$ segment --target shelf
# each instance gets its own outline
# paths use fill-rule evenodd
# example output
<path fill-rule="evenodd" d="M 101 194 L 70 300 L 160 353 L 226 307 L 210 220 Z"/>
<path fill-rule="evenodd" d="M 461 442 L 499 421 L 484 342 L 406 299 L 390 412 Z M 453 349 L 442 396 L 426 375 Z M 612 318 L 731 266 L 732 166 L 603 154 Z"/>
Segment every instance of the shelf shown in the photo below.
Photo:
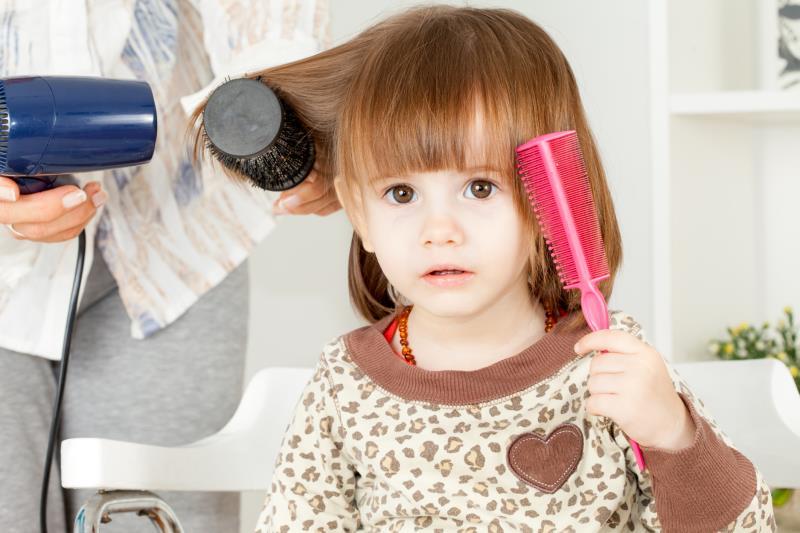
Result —
<path fill-rule="evenodd" d="M 673 94 L 670 99 L 670 111 L 673 116 L 696 117 L 716 117 L 769 122 L 795 122 L 800 121 L 800 92 L 776 91 L 721 91 L 704 93 L 681 93 Z"/>

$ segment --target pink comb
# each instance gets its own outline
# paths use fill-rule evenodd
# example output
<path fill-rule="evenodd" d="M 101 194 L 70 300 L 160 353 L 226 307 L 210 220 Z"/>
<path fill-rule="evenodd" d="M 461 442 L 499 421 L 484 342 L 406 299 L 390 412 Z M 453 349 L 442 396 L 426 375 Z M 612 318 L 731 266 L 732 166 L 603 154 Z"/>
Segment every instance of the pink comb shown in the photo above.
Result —
<path fill-rule="evenodd" d="M 600 281 L 609 277 L 609 269 L 591 190 L 577 134 L 571 130 L 538 136 L 516 148 L 520 177 L 528 193 L 530 203 L 541 227 L 564 289 L 581 289 L 581 306 L 585 319 L 592 330 L 608 329 L 609 321 L 606 301 L 596 285 Z M 645 471 L 644 459 L 637 443 L 629 439 L 640 470 Z"/>

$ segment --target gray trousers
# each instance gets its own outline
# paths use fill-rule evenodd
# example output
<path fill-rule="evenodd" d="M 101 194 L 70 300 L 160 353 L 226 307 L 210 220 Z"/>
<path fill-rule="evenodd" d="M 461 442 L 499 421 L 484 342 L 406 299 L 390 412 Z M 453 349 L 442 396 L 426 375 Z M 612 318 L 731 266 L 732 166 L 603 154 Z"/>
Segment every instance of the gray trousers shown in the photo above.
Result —
<path fill-rule="evenodd" d="M 60 441 L 71 437 L 97 437 L 168 446 L 185 444 L 217 432 L 231 417 L 241 398 L 247 337 L 249 281 L 246 262 L 208 293 L 173 324 L 143 341 L 130 338 L 130 321 L 122 304 L 113 278 L 97 252 L 75 327 L 63 401 Z M 39 530 L 39 502 L 45 453 L 60 363 L 0 348 L 0 531 L 7 533 L 30 533 Z M 239 493 L 157 492 L 174 509 L 187 533 L 239 533 Z M 53 463 L 48 504 L 48 533 L 71 532 L 75 514 L 94 491 L 61 489 L 60 468 L 57 456 Z M 124 513 L 101 529 L 110 533 L 154 532 L 149 519 Z"/>

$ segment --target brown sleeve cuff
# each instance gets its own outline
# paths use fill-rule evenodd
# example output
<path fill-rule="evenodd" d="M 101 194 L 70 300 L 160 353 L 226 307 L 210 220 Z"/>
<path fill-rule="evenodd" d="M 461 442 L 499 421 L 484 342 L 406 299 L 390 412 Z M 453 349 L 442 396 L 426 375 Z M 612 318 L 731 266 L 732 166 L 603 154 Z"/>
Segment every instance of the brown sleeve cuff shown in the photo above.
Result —
<path fill-rule="evenodd" d="M 682 392 L 677 392 L 687 408 L 696 427 L 693 443 L 682 450 L 671 450 L 655 447 L 641 446 L 646 469 L 651 471 L 656 512 L 665 532 L 710 532 L 723 528 L 736 519 L 756 495 L 756 478 L 755 469 L 751 462 L 737 450 L 726 445 L 710 426 L 706 420 L 697 413 L 693 404 Z"/>

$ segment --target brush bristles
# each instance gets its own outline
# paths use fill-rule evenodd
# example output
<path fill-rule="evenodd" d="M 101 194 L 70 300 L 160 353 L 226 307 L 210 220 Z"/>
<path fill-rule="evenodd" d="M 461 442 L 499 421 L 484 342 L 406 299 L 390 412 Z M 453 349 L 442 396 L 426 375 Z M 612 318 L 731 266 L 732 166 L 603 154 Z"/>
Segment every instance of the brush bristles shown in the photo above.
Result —
<path fill-rule="evenodd" d="M 311 171 L 316 157 L 313 139 L 309 131 L 305 129 L 291 110 L 285 105 L 283 122 L 273 142 L 260 153 L 245 157 L 231 155 L 221 150 L 211 142 L 204 128 L 202 130 L 206 148 L 211 154 L 235 176 L 260 188 L 272 191 L 283 191 L 294 187 L 302 182 Z"/>
<path fill-rule="evenodd" d="M 577 135 L 572 133 L 538 143 L 529 143 L 517 149 L 518 171 L 528 194 L 531 205 L 542 230 L 562 282 L 565 288 L 572 288 L 580 283 L 579 269 L 569 243 L 564 217 L 571 217 L 578 234 L 579 245 L 583 251 L 591 280 L 602 279 L 609 276 L 609 269 L 590 185 Z M 562 213 L 557 202 L 545 158 L 551 158 L 556 175 L 551 177 L 560 181 L 567 200 L 568 210 Z M 550 150 L 542 149 L 545 142 Z"/>

